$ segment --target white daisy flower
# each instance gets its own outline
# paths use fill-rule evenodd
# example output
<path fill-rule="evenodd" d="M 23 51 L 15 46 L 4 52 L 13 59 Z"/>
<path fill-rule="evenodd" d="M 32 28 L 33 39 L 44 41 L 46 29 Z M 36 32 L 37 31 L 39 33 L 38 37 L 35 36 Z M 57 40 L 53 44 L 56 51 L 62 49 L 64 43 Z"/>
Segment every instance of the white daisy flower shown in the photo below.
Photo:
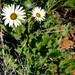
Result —
<path fill-rule="evenodd" d="M 15 26 L 16 27 L 20 25 L 21 24 L 21 20 L 24 20 L 25 16 L 26 18 L 25 14 L 26 14 L 23 9 L 24 8 L 19 6 L 21 5 L 16 6 L 13 4 L 10 5 L 12 6 L 8 5 L 7 7 L 4 7 L 2 11 L 4 12 L 0 15 L 3 15 L 3 17 L 4 15 L 3 20 L 6 20 L 4 21 L 5 25 L 9 24 L 9 28 L 11 25 L 11 27 Z"/>
<path fill-rule="evenodd" d="M 44 9 L 38 8 L 40 7 L 35 7 L 32 11 L 32 16 L 38 21 L 43 21 L 45 18 L 45 13 Z"/>

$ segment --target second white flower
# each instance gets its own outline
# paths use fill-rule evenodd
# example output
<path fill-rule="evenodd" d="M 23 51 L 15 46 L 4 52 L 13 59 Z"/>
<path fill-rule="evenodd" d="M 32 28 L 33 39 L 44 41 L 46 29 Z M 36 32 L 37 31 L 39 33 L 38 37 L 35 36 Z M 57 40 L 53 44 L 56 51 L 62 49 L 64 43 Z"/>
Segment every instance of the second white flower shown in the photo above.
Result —
<path fill-rule="evenodd" d="M 32 16 L 38 21 L 43 21 L 45 18 L 45 13 L 44 9 L 42 9 L 39 7 L 35 7 L 32 11 Z"/>

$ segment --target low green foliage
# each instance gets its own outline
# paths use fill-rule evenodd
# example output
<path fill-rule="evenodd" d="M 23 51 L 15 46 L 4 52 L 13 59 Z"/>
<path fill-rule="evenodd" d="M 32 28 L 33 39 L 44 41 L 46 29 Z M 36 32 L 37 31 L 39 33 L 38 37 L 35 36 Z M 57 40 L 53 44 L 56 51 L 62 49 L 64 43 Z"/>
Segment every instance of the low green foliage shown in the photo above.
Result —
<path fill-rule="evenodd" d="M 4 0 L 2 1 L 4 5 L 12 4 L 12 3 L 23 6 L 25 9 L 26 14 L 27 16 L 25 20 L 22 24 L 23 25 L 18 26 L 17 28 L 13 27 L 8 27 L 8 25 L 4 26 L 6 25 L 2 24 L 2 28 L 4 31 L 4 36 L 3 34 L 4 42 L 5 56 L 5 60 L 7 64 L 6 69 L 7 74 L 10 75 L 72 75 L 71 71 L 75 69 L 75 60 L 73 59 L 69 59 L 68 56 L 70 52 L 75 52 L 71 49 L 67 49 L 67 51 L 63 51 L 59 48 L 59 44 L 60 40 L 64 37 L 69 33 L 71 32 L 72 25 L 73 23 L 69 21 L 65 24 L 65 27 L 63 32 L 61 34 L 60 29 L 62 23 L 62 19 L 56 18 L 53 17 L 53 16 L 57 9 L 61 9 L 61 8 L 65 9 L 65 6 L 71 6 L 74 7 L 75 0 Z M 44 9 L 45 9 L 46 13 L 45 20 L 40 22 L 38 22 L 31 16 L 32 10 L 35 6 L 38 6 Z M 2 58 L 2 48 L 0 44 L 0 63 L 2 63 L 1 56 Z M 3 67 L 1 67 L 0 70 L 1 73 L 3 71 Z M 66 7 L 66 8 L 67 10 L 68 8 Z M 71 7 L 70 10 L 72 10 Z"/>

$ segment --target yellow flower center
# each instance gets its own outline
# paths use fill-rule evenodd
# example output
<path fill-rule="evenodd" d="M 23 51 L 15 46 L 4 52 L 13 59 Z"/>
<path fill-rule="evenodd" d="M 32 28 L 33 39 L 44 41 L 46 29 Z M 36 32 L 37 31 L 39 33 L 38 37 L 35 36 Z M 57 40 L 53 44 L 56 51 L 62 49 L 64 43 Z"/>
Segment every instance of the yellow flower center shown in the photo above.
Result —
<path fill-rule="evenodd" d="M 15 13 L 12 13 L 10 16 L 11 19 L 14 20 L 18 17 L 17 16 Z"/>
<path fill-rule="evenodd" d="M 36 13 L 36 17 L 41 17 L 40 13 Z"/>

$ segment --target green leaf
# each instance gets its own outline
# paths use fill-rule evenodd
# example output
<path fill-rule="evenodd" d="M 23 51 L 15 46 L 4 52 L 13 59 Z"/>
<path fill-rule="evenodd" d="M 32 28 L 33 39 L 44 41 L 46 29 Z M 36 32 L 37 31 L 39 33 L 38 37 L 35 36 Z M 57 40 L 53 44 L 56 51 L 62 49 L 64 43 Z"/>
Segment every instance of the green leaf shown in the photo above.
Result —
<path fill-rule="evenodd" d="M 75 0 L 67 0 L 64 5 L 74 6 L 75 2 Z"/>
<path fill-rule="evenodd" d="M 25 29 L 26 29 L 24 25 L 20 25 L 16 30 L 17 34 L 20 35 L 23 33 L 24 33 Z"/>
<path fill-rule="evenodd" d="M 44 46 L 48 44 L 49 40 L 50 39 L 48 34 L 46 34 L 42 36 L 42 46 Z"/>
<path fill-rule="evenodd" d="M 36 46 L 38 50 L 40 50 L 42 46 L 42 42 L 38 43 L 36 43 Z"/>
<path fill-rule="evenodd" d="M 33 28 L 34 22 L 30 21 L 32 22 L 29 22 L 28 27 L 28 33 L 30 33 Z"/>
<path fill-rule="evenodd" d="M 15 51 L 21 54 L 23 50 L 22 48 L 19 48 Z"/>
<path fill-rule="evenodd" d="M 28 0 L 24 2 L 24 4 L 28 9 L 32 8 L 32 2 L 31 1 L 33 0 Z"/>
<path fill-rule="evenodd" d="M 15 61 L 11 55 L 6 55 L 5 58 L 6 63 L 8 63 L 8 66 L 6 67 L 15 67 L 16 69 L 17 65 L 16 63 L 15 65 Z"/>
<path fill-rule="evenodd" d="M 71 32 L 72 23 L 70 21 L 65 27 L 65 29 L 63 33 L 61 34 L 64 36 L 65 36 L 70 32 Z"/>

